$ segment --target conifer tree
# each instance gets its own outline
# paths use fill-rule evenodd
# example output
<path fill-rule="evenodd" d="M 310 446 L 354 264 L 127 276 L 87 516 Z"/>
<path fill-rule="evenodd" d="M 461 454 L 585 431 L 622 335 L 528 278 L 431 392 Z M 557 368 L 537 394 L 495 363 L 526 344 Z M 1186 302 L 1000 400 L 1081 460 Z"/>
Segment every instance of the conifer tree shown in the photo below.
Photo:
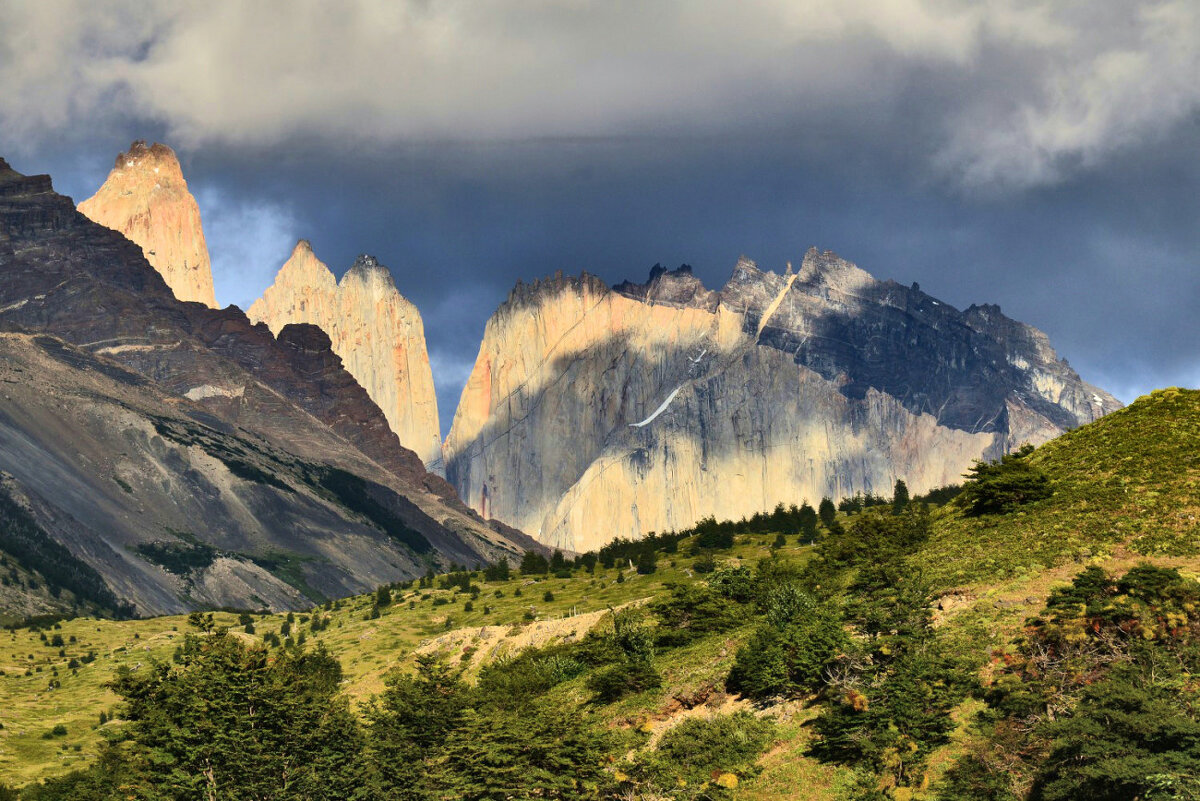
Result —
<path fill-rule="evenodd" d="M 836 508 L 832 500 L 828 497 L 823 497 L 818 508 L 818 515 L 821 522 L 828 528 L 832 528 L 836 520 Z"/>
<path fill-rule="evenodd" d="M 894 514 L 900 514 L 908 505 L 910 501 L 910 496 L 908 488 L 906 484 L 902 479 L 898 479 L 895 484 L 892 501 L 892 510 Z"/>

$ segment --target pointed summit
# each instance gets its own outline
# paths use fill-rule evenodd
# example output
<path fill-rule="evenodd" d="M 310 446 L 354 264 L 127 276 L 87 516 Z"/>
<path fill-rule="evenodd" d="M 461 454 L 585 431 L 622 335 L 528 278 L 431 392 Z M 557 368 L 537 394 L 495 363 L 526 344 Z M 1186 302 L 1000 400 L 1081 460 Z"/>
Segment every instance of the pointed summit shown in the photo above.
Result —
<path fill-rule="evenodd" d="M 266 291 L 271 292 L 274 288 L 282 286 L 297 287 L 306 286 L 327 288 L 331 290 L 336 287 L 336 280 L 326 264 L 317 258 L 308 240 L 299 238 L 290 256 L 281 268 L 272 287 Z M 261 304 L 264 299 L 260 299 L 255 305 Z"/>
<path fill-rule="evenodd" d="M 176 155 L 170 147 L 159 143 L 150 145 L 140 140 L 132 143 L 128 151 L 119 154 L 105 182 L 92 197 L 79 204 L 78 210 L 94 221 L 121 233 L 141 247 L 147 260 L 163 277 L 177 298 L 216 307 L 209 257 L 203 233 L 199 209 L 194 198 L 189 191 Z"/>
<path fill-rule="evenodd" d="M 309 323 L 325 331 L 344 365 L 382 411 L 403 445 L 415 451 L 427 465 L 440 459 L 440 430 L 431 369 L 428 358 L 421 317 L 416 307 L 399 293 L 389 270 L 372 256 L 361 255 L 338 283 L 327 266 L 316 257 L 308 240 L 300 239 L 268 290 L 246 312 L 251 321 L 265 323 L 277 335 L 290 323 Z"/>

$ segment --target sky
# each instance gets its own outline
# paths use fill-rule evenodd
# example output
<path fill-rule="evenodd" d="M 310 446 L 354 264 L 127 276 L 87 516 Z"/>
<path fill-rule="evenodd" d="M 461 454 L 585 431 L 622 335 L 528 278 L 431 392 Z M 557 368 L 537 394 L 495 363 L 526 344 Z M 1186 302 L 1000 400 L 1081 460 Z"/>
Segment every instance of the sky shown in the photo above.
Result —
<path fill-rule="evenodd" d="M 16 0 L 0 4 L 0 154 L 21 172 L 50 172 L 59 191 L 82 201 L 101 184 L 117 153 L 135 139 L 166 142 L 176 150 L 201 209 L 219 303 L 249 307 L 303 236 L 339 276 L 361 252 L 377 256 L 423 315 L 445 431 L 489 317 L 517 280 L 585 269 L 612 282 L 643 279 L 653 265 L 690 264 L 710 288 L 722 286 L 741 254 L 779 272 L 811 246 L 835 251 L 880 278 L 910 283 L 955 306 L 997 302 L 1009 316 L 1037 326 L 1084 377 L 1128 402 L 1155 387 L 1200 385 L 1200 4 L 1192 0 L 740 0 L 416 0 L 143 2 L 94 0 Z"/>

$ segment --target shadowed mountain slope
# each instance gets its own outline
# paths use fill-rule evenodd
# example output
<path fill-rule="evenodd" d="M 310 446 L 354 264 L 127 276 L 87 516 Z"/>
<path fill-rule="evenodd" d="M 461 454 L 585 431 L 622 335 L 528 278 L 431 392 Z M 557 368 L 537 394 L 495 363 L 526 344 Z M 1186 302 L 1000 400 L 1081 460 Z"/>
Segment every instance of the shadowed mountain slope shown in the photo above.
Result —
<path fill-rule="evenodd" d="M 958 311 L 914 288 L 876 279 L 833 254 L 812 249 L 797 272 L 767 273 L 743 258 L 721 291 L 708 290 L 688 270 L 654 270 L 646 284 L 623 283 L 611 289 L 592 276 L 558 277 L 517 287 L 492 317 L 443 450 L 447 477 L 473 509 L 530 531 L 543 542 L 584 551 L 612 538 L 686 527 L 705 515 L 734 519 L 786 503 L 867 492 L 888 493 L 898 478 L 918 492 L 955 481 L 975 458 L 997 456 L 1026 442 L 1039 443 L 1120 407 L 1112 396 L 1086 383 L 1055 353 L 1042 332 L 1003 316 L 994 305 Z"/>
<path fill-rule="evenodd" d="M 401 446 L 379 409 L 341 364 L 325 334 L 311 325 L 286 325 L 275 338 L 265 325 L 253 325 L 237 307 L 217 310 L 177 300 L 136 244 L 77 213 L 70 199 L 54 193 L 48 176 L 22 176 L 0 160 L 0 329 L 14 333 L 5 339 L 10 382 L 41 374 L 57 376 L 36 393 L 11 388 L 0 409 L 1 468 L 29 505 L 44 534 L 99 571 L 120 600 L 131 601 L 144 613 L 222 604 L 300 606 L 304 599 L 357 591 L 423 571 L 425 563 L 474 562 L 520 552 L 530 541 L 498 524 L 486 524 L 463 506 L 445 481 L 426 472 L 420 458 Z M 211 549 L 215 561 L 182 573 L 168 569 L 177 550 L 202 563 Z"/>

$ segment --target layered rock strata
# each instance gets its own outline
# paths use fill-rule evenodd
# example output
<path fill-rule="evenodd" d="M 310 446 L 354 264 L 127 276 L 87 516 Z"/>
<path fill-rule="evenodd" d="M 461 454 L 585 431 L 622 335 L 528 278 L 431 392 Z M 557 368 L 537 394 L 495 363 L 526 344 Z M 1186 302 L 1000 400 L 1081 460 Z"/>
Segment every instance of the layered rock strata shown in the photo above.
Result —
<path fill-rule="evenodd" d="M 310 323 L 325 331 L 347 371 L 356 378 L 382 411 L 403 445 L 417 453 L 427 466 L 440 461 L 440 430 L 435 392 L 421 317 L 416 307 L 399 293 L 389 270 L 370 256 L 360 256 L 338 282 L 328 267 L 315 256 L 309 243 L 301 239 L 272 284 L 246 313 L 253 322 L 263 322 L 277 335 L 288 323 Z"/>
<path fill-rule="evenodd" d="M 974 459 L 996 456 L 1027 441 L 1037 443 L 1120 407 L 1112 396 L 1084 382 L 1051 348 L 1043 332 L 1004 317 L 996 306 L 980 306 L 960 311 L 918 290 L 875 278 L 829 252 L 808 251 L 799 271 L 776 275 L 742 259 L 721 291 L 708 290 L 687 268 L 669 272 L 656 267 L 646 284 L 624 283 L 612 288 L 588 274 L 518 285 L 487 324 L 484 339 L 443 449 L 447 478 L 480 514 L 510 523 L 555 546 L 586 551 L 612 539 L 686 527 L 703 517 L 736 518 L 783 504 L 870 492 L 888 494 L 898 478 L 916 492 L 957 481 Z"/>
<path fill-rule="evenodd" d="M 41 532 L 101 575 L 114 594 L 148 614 L 214 605 L 301 607 L 319 598 L 346 595 L 423 572 L 431 564 L 473 564 L 519 554 L 533 542 L 500 523 L 487 524 L 465 507 L 442 479 L 426 472 L 418 455 L 402 447 L 380 410 L 346 370 L 321 329 L 303 324 L 285 326 L 277 337 L 232 306 L 220 311 L 178 301 L 135 243 L 81 215 L 69 198 L 54 193 L 48 176 L 22 176 L 0 159 L 0 329 L 10 333 L 0 345 L 4 401 L 0 408 L 0 471 L 29 503 Z M 213 557 L 205 566 L 176 573 L 162 565 L 161 553 L 194 547 Z"/>
<path fill-rule="evenodd" d="M 79 204 L 79 210 L 93 221 L 119 232 L 141 247 L 146 260 L 161 274 L 178 300 L 198 302 L 212 308 L 216 307 L 209 256 L 203 233 L 198 205 L 189 191 L 176 155 L 172 149 L 162 144 L 147 145 L 144 141 L 135 141 L 129 150 L 119 155 L 105 182 L 92 197 Z"/>

